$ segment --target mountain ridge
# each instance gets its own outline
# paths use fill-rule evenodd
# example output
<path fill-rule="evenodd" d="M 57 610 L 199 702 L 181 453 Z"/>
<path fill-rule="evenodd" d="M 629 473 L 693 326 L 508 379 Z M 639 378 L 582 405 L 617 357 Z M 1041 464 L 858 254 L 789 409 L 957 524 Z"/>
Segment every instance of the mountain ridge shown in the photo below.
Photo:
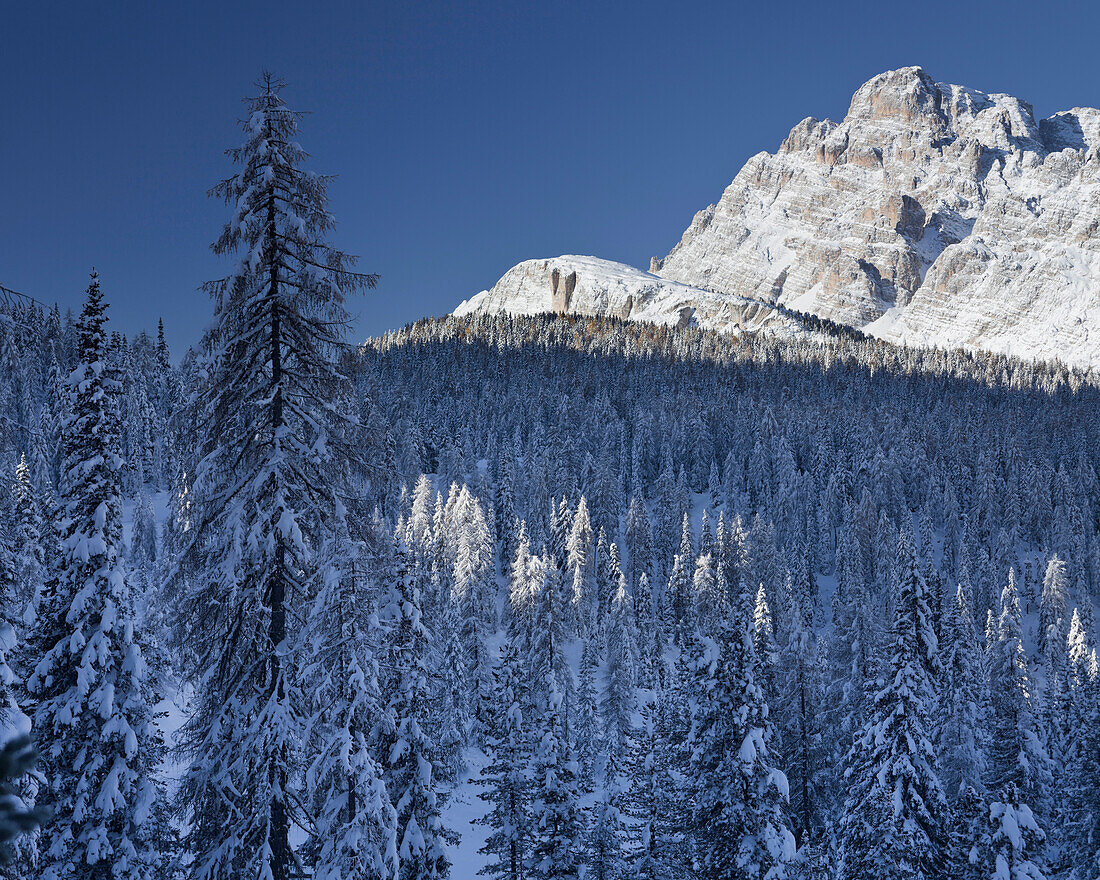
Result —
<path fill-rule="evenodd" d="M 698 212 L 668 255 L 651 260 L 650 273 L 575 255 L 519 264 L 492 288 L 462 303 L 460 311 L 578 311 L 673 323 L 688 320 L 716 329 L 786 332 L 787 324 L 767 311 L 775 305 L 825 318 L 899 344 L 984 349 L 1032 359 L 1059 359 L 1077 367 L 1100 367 L 1100 110 L 1078 107 L 1037 120 L 1029 103 L 1016 97 L 936 82 L 919 66 L 879 73 L 856 91 L 843 121 L 807 117 L 795 125 L 774 153 L 759 152 L 746 162 L 717 202 Z M 576 272 L 576 295 L 567 303 L 550 289 L 552 271 Z M 634 292 L 650 291 L 640 309 Z"/>

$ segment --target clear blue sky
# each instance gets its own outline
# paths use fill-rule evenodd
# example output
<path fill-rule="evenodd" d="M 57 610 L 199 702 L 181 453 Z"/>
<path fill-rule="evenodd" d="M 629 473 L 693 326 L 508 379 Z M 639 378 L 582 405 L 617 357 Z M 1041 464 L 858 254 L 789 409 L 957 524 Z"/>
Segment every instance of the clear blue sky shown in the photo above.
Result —
<path fill-rule="evenodd" d="M 197 285 L 224 272 L 208 248 L 227 212 L 204 192 L 230 170 L 222 150 L 237 142 L 241 100 L 264 65 L 288 80 L 291 105 L 310 111 L 301 137 L 316 170 L 338 174 L 332 189 L 338 243 L 384 277 L 380 289 L 356 304 L 358 336 L 378 332 L 424 315 L 444 313 L 524 258 L 585 252 L 642 266 L 674 245 L 695 211 L 716 200 L 748 156 L 770 149 L 804 116 L 841 118 L 856 87 L 883 69 L 920 63 L 935 79 L 1020 95 L 1042 116 L 1077 105 L 1100 106 L 1100 12 L 1093 4 L 1048 2 L 694 2 L 690 3 L 518 2 L 208 2 L 185 3 L 5 3 L 0 48 L 0 283 L 67 307 L 78 304 L 92 263 L 101 273 L 116 327 L 131 333 L 164 317 L 176 353 L 197 338 L 211 311 Z"/>

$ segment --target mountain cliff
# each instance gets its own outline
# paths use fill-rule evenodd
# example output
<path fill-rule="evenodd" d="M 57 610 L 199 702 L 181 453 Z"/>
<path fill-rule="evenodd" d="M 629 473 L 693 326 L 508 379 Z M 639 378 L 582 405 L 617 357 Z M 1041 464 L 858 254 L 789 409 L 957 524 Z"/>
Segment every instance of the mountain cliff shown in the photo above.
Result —
<path fill-rule="evenodd" d="M 774 154 L 763 152 L 751 157 L 716 203 L 699 212 L 669 255 L 652 261 L 649 273 L 585 256 L 529 261 L 512 268 L 493 288 L 462 304 L 461 311 L 593 311 L 668 323 L 689 321 L 733 331 L 787 326 L 769 307 L 776 304 L 839 322 L 903 344 L 975 347 L 1031 358 L 1058 358 L 1078 366 L 1100 366 L 1100 110 L 1078 107 L 1037 121 L 1029 104 L 1015 97 L 937 83 L 919 66 L 879 74 L 856 91 L 843 122 L 807 118 L 796 125 Z M 575 272 L 571 294 L 563 295 L 563 281 Z"/>

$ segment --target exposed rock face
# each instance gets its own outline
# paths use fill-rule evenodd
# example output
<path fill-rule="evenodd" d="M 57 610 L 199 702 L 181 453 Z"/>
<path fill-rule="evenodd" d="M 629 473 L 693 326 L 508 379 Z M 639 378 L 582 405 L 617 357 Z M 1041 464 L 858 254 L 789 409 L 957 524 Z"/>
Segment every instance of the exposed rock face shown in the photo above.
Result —
<path fill-rule="evenodd" d="M 763 152 L 749 160 L 719 201 L 698 214 L 670 255 L 654 263 L 661 277 L 788 306 L 846 323 L 898 342 L 987 348 L 1029 357 L 1058 357 L 1076 364 L 1100 366 L 1100 111 L 1076 108 L 1037 123 L 1029 105 L 1008 95 L 988 95 L 958 86 L 937 84 L 919 67 L 880 74 L 858 90 L 843 123 L 805 119 L 795 127 L 774 156 Z"/>
<path fill-rule="evenodd" d="M 510 269 L 491 290 L 481 292 L 455 309 L 455 315 L 507 312 L 524 315 L 551 312 L 599 315 L 685 326 L 689 324 L 732 332 L 755 332 L 765 325 L 776 331 L 793 328 L 793 324 L 767 304 L 734 296 L 713 293 L 664 279 L 623 264 L 590 257 L 567 255 L 556 258 L 525 261 Z"/>
<path fill-rule="evenodd" d="M 668 256 L 651 261 L 650 274 L 590 258 L 570 257 L 521 263 L 463 309 L 594 311 L 647 320 L 679 321 L 687 308 L 698 323 L 721 328 L 761 327 L 764 307 L 776 303 L 845 323 L 894 341 L 920 345 L 970 346 L 1100 368 L 1100 110 L 1077 108 L 1037 122 L 1029 105 L 1013 97 L 935 83 L 921 68 L 911 67 L 881 74 L 859 88 L 842 123 L 807 118 L 794 127 L 775 154 L 759 153 L 746 163 L 717 204 L 700 211 Z"/>

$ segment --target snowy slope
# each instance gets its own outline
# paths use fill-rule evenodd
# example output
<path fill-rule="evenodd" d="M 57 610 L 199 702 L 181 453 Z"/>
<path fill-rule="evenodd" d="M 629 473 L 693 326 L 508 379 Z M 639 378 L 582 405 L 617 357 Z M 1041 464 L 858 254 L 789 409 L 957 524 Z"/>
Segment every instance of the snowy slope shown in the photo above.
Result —
<path fill-rule="evenodd" d="M 679 326 L 694 325 L 733 332 L 754 332 L 766 326 L 777 331 L 792 324 L 768 305 L 755 300 L 716 293 L 668 280 L 623 264 L 587 256 L 565 255 L 551 259 L 528 260 L 510 269 L 491 290 L 483 291 L 460 304 L 453 313 L 457 315 L 506 312 L 525 315 L 552 312 L 600 315 Z"/>

